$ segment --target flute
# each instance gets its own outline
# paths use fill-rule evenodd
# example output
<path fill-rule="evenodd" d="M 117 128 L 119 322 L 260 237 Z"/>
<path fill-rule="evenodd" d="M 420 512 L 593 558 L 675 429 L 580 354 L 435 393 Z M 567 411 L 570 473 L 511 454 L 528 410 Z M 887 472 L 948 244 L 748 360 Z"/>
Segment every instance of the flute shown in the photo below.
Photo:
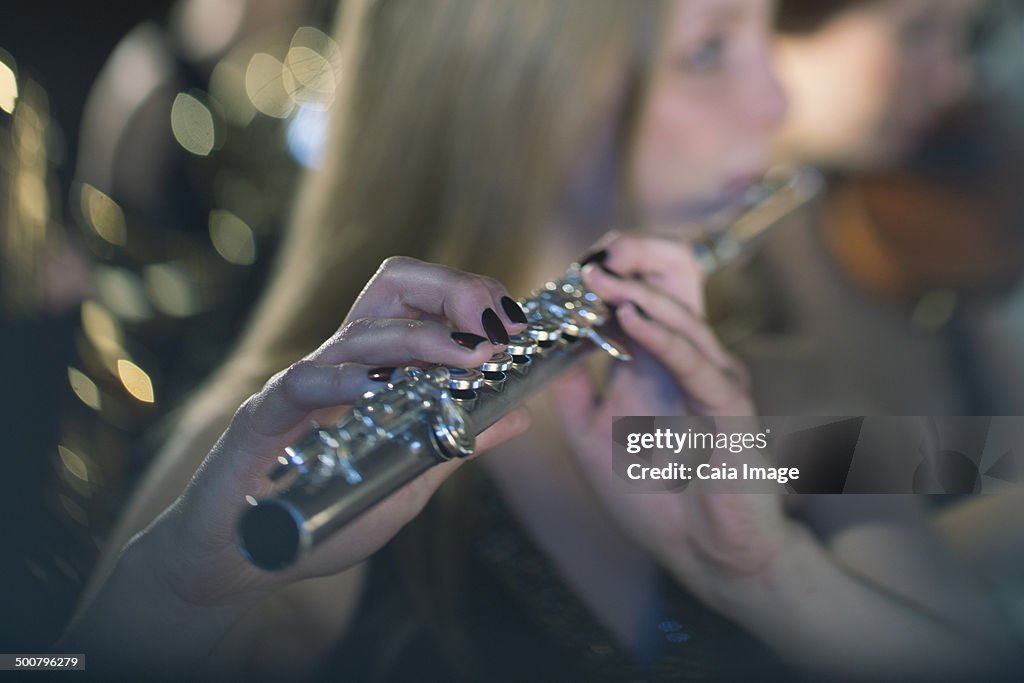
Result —
<path fill-rule="evenodd" d="M 580 264 L 576 263 L 561 277 L 551 281 L 519 301 L 529 321 L 526 333 L 512 337 L 506 349 L 476 369 L 407 367 L 396 371 L 380 389 L 365 394 L 342 419 L 331 425 L 314 425 L 302 439 L 286 449 L 271 477 L 280 486 L 273 496 L 257 501 L 251 499 L 239 522 L 238 535 L 242 553 L 255 565 L 266 570 L 282 570 L 382 500 L 435 465 L 474 453 L 475 436 L 502 418 L 582 358 L 599 349 L 622 362 L 630 359 L 627 350 L 601 330 L 613 314 L 606 305 L 583 285 Z M 770 173 L 747 199 L 747 209 L 727 228 L 692 243 L 703 269 L 709 273 L 739 256 L 788 213 L 817 194 L 822 178 L 810 169 L 787 169 Z"/>

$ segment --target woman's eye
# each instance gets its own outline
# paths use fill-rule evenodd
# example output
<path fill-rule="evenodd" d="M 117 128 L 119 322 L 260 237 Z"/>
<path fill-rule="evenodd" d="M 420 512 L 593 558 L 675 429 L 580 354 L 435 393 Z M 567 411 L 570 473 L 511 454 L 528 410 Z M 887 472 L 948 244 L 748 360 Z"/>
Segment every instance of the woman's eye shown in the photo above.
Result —
<path fill-rule="evenodd" d="M 726 43 L 725 38 L 721 36 L 715 36 L 701 42 L 699 46 L 683 55 L 680 60 L 680 65 L 684 70 L 697 73 L 711 72 L 719 68 L 724 63 Z"/>

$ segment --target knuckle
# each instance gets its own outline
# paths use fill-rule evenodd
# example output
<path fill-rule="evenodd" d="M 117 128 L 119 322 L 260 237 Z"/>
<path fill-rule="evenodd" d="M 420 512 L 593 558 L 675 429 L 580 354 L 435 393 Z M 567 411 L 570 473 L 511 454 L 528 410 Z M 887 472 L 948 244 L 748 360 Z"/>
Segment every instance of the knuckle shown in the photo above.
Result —
<path fill-rule="evenodd" d="M 452 300 L 458 308 L 465 307 L 465 314 L 478 314 L 478 309 L 486 308 L 491 306 L 492 296 L 491 291 L 480 276 L 456 270 L 452 290 Z"/>
<path fill-rule="evenodd" d="M 428 325 L 427 321 L 414 320 L 406 321 L 405 328 L 405 332 L 400 337 L 400 349 L 404 355 L 411 359 L 427 361 L 431 359 L 424 358 L 424 348 L 429 344 L 432 339 L 432 335 L 428 334 L 432 325 Z"/>
<path fill-rule="evenodd" d="M 675 357 L 675 364 L 681 374 L 687 377 L 694 377 L 701 369 L 704 362 L 704 358 L 690 341 L 684 338 L 678 338 L 675 343 L 674 355 Z"/>
<path fill-rule="evenodd" d="M 235 412 L 231 423 L 247 423 L 263 399 L 261 392 L 251 395 L 243 401 Z"/>
<path fill-rule="evenodd" d="M 289 366 L 280 376 L 278 383 L 278 387 L 287 398 L 293 400 L 299 395 L 304 384 L 316 366 L 313 362 L 307 359 L 303 359 Z"/>
<path fill-rule="evenodd" d="M 388 276 L 392 275 L 396 272 L 420 263 L 418 260 L 408 256 L 396 255 L 385 259 L 378 268 L 377 273 L 384 276 Z"/>
<path fill-rule="evenodd" d="M 472 292 L 475 297 L 488 302 L 491 302 L 492 296 L 492 291 L 484 277 L 477 275 L 472 275 Z"/>
<path fill-rule="evenodd" d="M 613 264 L 618 260 L 632 253 L 635 249 L 635 237 L 631 235 L 619 234 L 609 241 L 605 247 L 608 255 L 606 263 Z"/>
<path fill-rule="evenodd" d="M 506 287 L 499 281 L 493 277 L 485 276 L 479 276 L 485 287 L 491 292 L 507 293 L 508 291 Z"/>
<path fill-rule="evenodd" d="M 363 317 L 348 322 L 344 324 L 334 337 L 334 344 L 342 344 L 353 337 L 364 333 L 372 329 L 375 324 L 375 318 Z"/>
<path fill-rule="evenodd" d="M 455 270 L 453 274 L 458 283 L 458 285 L 466 290 L 477 294 L 487 289 L 482 276 L 475 274 L 459 270 Z"/>

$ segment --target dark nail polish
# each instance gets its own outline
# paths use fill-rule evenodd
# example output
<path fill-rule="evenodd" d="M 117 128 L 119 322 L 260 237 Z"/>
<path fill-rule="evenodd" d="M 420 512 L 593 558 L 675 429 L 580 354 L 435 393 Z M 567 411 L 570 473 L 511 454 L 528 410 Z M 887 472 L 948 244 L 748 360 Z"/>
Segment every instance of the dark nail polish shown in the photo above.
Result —
<path fill-rule="evenodd" d="M 454 332 L 450 334 L 452 339 L 456 344 L 468 349 L 473 350 L 481 343 L 487 340 L 483 337 L 475 334 L 462 332 Z"/>
<path fill-rule="evenodd" d="M 395 367 L 380 367 L 378 368 L 374 368 L 368 371 L 368 377 L 371 381 L 380 382 L 389 382 L 395 370 Z"/>
<path fill-rule="evenodd" d="M 504 345 L 509 343 L 510 339 L 508 333 L 494 309 L 489 308 L 484 311 L 481 317 L 483 328 L 492 344 L 497 345 Z"/>
<path fill-rule="evenodd" d="M 630 303 L 634 306 L 639 315 L 646 320 L 652 320 L 651 316 L 639 305 L 635 302 L 631 301 Z"/>
<path fill-rule="evenodd" d="M 501 298 L 501 304 L 506 315 L 513 322 L 524 324 L 528 323 L 528 320 L 524 312 L 518 303 L 510 297 L 506 296 Z"/>
<path fill-rule="evenodd" d="M 602 249 L 585 256 L 584 258 L 580 263 L 581 268 L 592 263 L 601 265 L 606 260 L 608 253 L 606 249 Z"/>
<path fill-rule="evenodd" d="M 613 277 L 621 279 L 621 276 L 607 267 L 605 263 L 608 256 L 608 251 L 603 249 L 584 258 L 584 259 L 581 263 L 581 268 L 587 265 L 592 264 L 600 267 L 602 271 Z"/>

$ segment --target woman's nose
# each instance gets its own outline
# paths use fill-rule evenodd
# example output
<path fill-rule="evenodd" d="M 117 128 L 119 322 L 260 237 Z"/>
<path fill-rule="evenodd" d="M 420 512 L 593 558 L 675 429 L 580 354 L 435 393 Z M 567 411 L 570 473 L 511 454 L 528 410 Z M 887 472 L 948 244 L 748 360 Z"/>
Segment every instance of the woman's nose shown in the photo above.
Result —
<path fill-rule="evenodd" d="M 774 132 L 783 122 L 789 110 L 789 99 L 774 70 L 774 65 L 769 52 L 766 56 L 765 62 L 760 65 L 754 77 L 755 81 L 749 89 L 750 96 L 747 105 L 746 110 L 751 121 L 760 130 Z"/>

